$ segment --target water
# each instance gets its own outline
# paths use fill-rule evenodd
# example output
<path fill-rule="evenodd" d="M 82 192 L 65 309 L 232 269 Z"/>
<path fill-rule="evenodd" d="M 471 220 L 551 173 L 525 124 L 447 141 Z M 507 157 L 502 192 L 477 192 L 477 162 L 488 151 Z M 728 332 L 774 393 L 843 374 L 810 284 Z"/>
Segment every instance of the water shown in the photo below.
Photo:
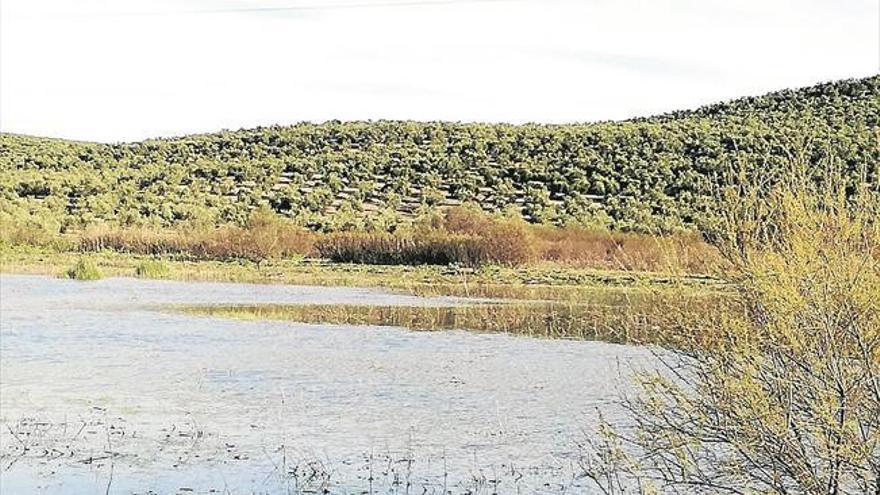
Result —
<path fill-rule="evenodd" d="M 150 281 L 123 279 L 81 282 L 42 277 L 5 275 L 0 278 L 0 485 L 3 494 L 34 493 L 294 493 L 326 490 L 331 493 L 547 493 L 588 491 L 588 483 L 578 477 L 582 453 L 577 444 L 595 423 L 597 407 L 612 414 L 629 365 L 650 362 L 648 350 L 604 343 L 556 341 L 462 332 L 411 332 L 404 329 L 222 320 L 173 313 L 167 304 L 234 303 L 447 304 L 450 300 L 420 298 L 367 289 Z"/>

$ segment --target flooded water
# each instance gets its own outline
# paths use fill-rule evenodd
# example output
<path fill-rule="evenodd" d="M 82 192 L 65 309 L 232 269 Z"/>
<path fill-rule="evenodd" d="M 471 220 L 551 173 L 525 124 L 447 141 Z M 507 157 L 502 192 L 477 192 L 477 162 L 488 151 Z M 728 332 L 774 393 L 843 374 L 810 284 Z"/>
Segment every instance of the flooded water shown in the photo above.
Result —
<path fill-rule="evenodd" d="M 419 298 L 366 289 L 149 281 L 125 279 L 80 282 L 43 277 L 0 276 L 0 489 L 4 494 L 137 493 L 524 493 L 589 492 L 587 482 L 578 477 L 581 454 L 577 444 L 595 421 L 597 406 L 613 413 L 629 365 L 651 361 L 647 350 L 603 343 L 542 340 L 462 332 L 417 332 L 385 327 L 354 327 L 211 319 L 173 313 L 167 304 L 233 303 L 450 304 L 449 300 Z"/>

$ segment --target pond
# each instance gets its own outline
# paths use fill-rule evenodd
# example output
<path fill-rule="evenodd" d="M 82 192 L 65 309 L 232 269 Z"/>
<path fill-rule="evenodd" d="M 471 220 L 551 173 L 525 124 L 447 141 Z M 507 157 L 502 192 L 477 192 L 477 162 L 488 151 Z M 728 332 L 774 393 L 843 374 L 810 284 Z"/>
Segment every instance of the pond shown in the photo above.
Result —
<path fill-rule="evenodd" d="M 179 314 L 168 307 L 174 304 L 338 303 L 343 304 L 455 304 L 456 299 L 428 299 L 371 289 L 151 281 L 120 278 L 81 282 L 46 277 L 3 275 L 0 279 L 0 482 L 3 493 L 481 493 L 586 492 L 590 484 L 579 477 L 580 443 L 595 423 L 597 407 L 619 420 L 618 394 L 627 387 L 629 370 L 653 360 L 648 349 L 594 342 L 550 340 L 460 331 L 415 332 L 389 327 L 310 325 L 283 322 L 223 320 Z"/>

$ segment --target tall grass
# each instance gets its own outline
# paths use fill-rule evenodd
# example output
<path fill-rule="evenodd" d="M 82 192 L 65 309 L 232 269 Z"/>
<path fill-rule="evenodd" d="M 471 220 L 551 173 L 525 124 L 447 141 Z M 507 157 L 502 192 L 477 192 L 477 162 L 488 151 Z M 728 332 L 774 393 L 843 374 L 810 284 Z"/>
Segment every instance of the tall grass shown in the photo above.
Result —
<path fill-rule="evenodd" d="M 698 295 L 685 291 L 670 291 L 663 294 L 645 294 L 641 297 L 617 298 L 607 301 L 600 299 L 590 303 L 564 302 L 519 302 L 441 306 L 385 306 L 320 304 L 309 305 L 204 306 L 183 308 L 183 312 L 210 316 L 243 319 L 262 319 L 283 320 L 318 324 L 395 326 L 415 330 L 429 331 L 458 329 L 479 332 L 504 333 L 541 338 L 587 340 L 597 340 L 619 343 L 643 343 L 665 344 L 676 341 L 674 321 L 667 318 L 669 306 L 686 307 L 694 311 L 706 311 L 716 303 L 718 295 Z"/>
<path fill-rule="evenodd" d="M 64 276 L 70 279 L 84 281 L 100 280 L 104 276 L 95 262 L 85 257 L 82 257 L 70 268 L 65 272 Z"/>
<path fill-rule="evenodd" d="M 270 212 L 258 209 L 251 217 L 245 226 L 226 226 L 214 228 L 203 228 L 164 230 L 141 228 L 122 229 L 99 226 L 87 230 L 81 235 L 80 248 L 84 251 L 110 250 L 127 253 L 153 255 L 173 255 L 202 260 L 224 260 L 243 259 L 259 262 L 270 259 L 294 256 L 305 256 L 312 251 L 315 234 L 293 225 Z"/>
<path fill-rule="evenodd" d="M 695 234 L 659 236 L 593 230 L 580 227 L 558 227 L 528 224 L 520 219 L 487 214 L 471 208 L 459 207 L 433 216 L 415 225 L 412 229 L 394 233 L 373 233 L 351 232 L 331 234 L 320 238 L 315 245 L 317 254 L 325 258 L 339 262 L 382 264 L 457 264 L 475 266 L 487 264 L 520 265 L 542 261 L 561 263 L 575 266 L 619 270 L 662 271 L 683 271 L 691 273 L 706 273 L 719 263 L 718 253 Z"/>
<path fill-rule="evenodd" d="M 147 260 L 138 264 L 135 269 L 135 275 L 140 278 L 164 278 L 170 274 L 170 270 L 167 264 L 160 260 Z"/>
<path fill-rule="evenodd" d="M 78 233 L 59 234 L 58 226 L 3 216 L 3 233 L 0 242 L 14 246 L 27 245 L 62 251 L 98 252 L 106 250 L 139 255 L 163 256 L 189 260 L 249 260 L 257 262 L 300 257 L 322 258 L 336 262 L 387 265 L 460 265 L 470 267 L 487 265 L 526 266 L 544 262 L 578 268 L 667 272 L 708 273 L 720 262 L 717 253 L 695 234 L 656 236 L 589 229 L 575 226 L 565 227 L 528 224 L 520 218 L 489 214 L 471 206 L 430 212 L 393 232 L 355 231 L 324 233 L 312 232 L 267 209 L 257 209 L 244 225 L 202 226 L 181 226 L 171 229 L 94 225 Z"/>
<path fill-rule="evenodd" d="M 631 271 L 683 271 L 689 273 L 711 273 L 720 262 L 717 250 L 705 243 L 699 235 L 694 233 L 685 233 L 656 236 L 641 234 L 605 231 L 574 226 L 558 228 L 543 226 L 531 226 L 539 259 L 563 263 L 568 265 Z"/>

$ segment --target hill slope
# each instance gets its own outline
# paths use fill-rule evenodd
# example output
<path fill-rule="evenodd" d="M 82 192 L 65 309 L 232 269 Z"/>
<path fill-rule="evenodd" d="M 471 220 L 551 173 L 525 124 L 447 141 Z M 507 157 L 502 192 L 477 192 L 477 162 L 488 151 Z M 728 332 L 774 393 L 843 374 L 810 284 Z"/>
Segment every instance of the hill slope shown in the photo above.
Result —
<path fill-rule="evenodd" d="M 241 221 L 261 203 L 316 229 L 387 227 L 421 209 L 476 201 L 486 210 L 518 209 L 528 220 L 596 224 L 628 230 L 689 228 L 705 208 L 712 183 L 735 162 L 757 173 L 770 175 L 795 154 L 815 163 L 830 152 L 841 158 L 852 173 L 867 168 L 869 181 L 878 182 L 880 102 L 880 75 L 862 79 L 841 81 L 732 101 L 695 110 L 623 122 L 571 125 L 525 125 L 398 122 L 394 121 L 311 124 L 263 128 L 111 145 L 38 138 L 6 134 L 0 136 L 0 208 L 6 217 L 52 219 L 65 228 L 100 222 L 166 225 L 182 222 L 221 223 Z"/>

